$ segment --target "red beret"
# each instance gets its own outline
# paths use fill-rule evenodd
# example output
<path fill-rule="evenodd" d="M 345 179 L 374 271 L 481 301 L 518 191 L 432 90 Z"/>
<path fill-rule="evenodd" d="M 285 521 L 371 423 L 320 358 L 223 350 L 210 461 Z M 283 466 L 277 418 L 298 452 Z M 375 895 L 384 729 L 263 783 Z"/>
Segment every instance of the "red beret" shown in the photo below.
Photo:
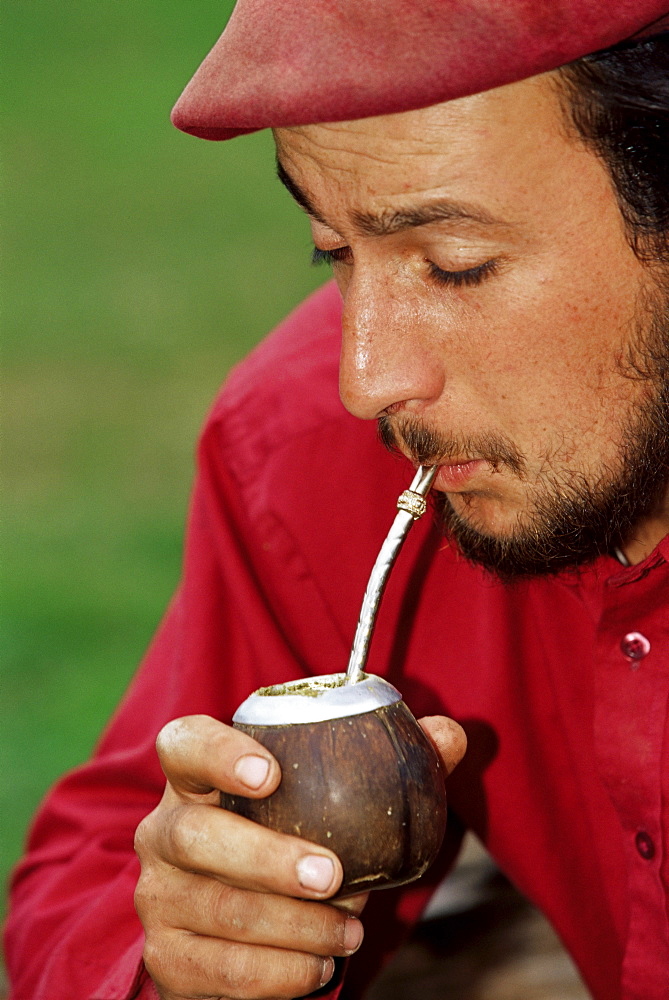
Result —
<path fill-rule="evenodd" d="M 669 0 L 239 0 L 223 34 L 193 77 L 172 112 L 172 122 L 180 129 L 203 138 L 218 140 L 268 127 L 347 120 L 420 108 L 506 84 L 546 71 L 628 38 L 647 36 L 669 28 Z"/>

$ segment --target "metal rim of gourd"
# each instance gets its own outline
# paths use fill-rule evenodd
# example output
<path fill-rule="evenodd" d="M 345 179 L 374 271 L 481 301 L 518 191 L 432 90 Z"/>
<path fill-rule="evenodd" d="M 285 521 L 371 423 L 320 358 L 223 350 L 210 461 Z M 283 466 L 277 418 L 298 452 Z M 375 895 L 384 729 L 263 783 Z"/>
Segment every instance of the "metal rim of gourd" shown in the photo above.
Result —
<path fill-rule="evenodd" d="M 392 684 L 377 675 L 363 675 L 363 679 L 353 685 L 345 684 L 346 673 L 338 673 L 300 679 L 259 689 L 247 698 L 238 708 L 232 721 L 241 725 L 262 726 L 273 726 L 303 724 L 326 721 L 363 714 L 394 704 L 401 700 L 401 694 Z"/>

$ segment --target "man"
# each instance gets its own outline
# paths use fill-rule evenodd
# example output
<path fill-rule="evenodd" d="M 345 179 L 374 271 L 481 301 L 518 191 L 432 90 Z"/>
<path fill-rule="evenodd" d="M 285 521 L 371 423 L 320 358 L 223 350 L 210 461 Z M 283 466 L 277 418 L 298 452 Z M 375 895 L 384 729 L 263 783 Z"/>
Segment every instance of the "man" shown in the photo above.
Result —
<path fill-rule="evenodd" d="M 506 872 L 552 919 L 597 999 L 658 1000 L 669 991 L 667 706 L 669 702 L 669 372 L 666 283 L 668 204 L 659 181 L 667 151 L 668 43 L 654 22 L 647 41 L 555 68 L 639 32 L 667 11 L 656 3 L 615 11 L 570 5 L 536 13 L 445 4 L 281 4 L 246 0 L 176 108 L 176 124 L 210 139 L 273 125 L 281 178 L 310 218 L 316 258 L 331 262 L 338 291 L 326 285 L 233 374 L 203 434 L 183 585 L 140 674 L 92 763 L 62 782 L 35 826 L 30 853 L 18 874 L 8 943 L 17 997 L 295 997 L 318 989 L 336 997 L 350 955 L 347 986 L 354 993 L 399 939 L 454 856 L 464 827 L 478 832 Z M 453 814 L 441 860 L 418 886 L 332 906 L 342 869 L 332 851 L 260 828 L 217 808 L 218 790 L 263 797 L 278 786 L 280 769 L 264 748 L 223 723 L 252 688 L 274 681 L 342 669 L 367 573 L 388 523 L 394 497 L 409 482 L 412 461 L 439 465 L 436 488 L 442 525 L 418 525 L 389 586 L 371 668 L 396 680 L 451 770 L 464 752 L 463 724 L 470 748 L 447 786 Z M 138 873 L 129 845 L 138 821 L 136 844 L 142 868 L 135 897 L 144 935 L 130 905 Z M 168 786 L 156 805 L 163 781 L 152 747 L 159 729 L 158 750 Z M 378 448 L 376 422 L 385 441 L 409 462 Z"/>

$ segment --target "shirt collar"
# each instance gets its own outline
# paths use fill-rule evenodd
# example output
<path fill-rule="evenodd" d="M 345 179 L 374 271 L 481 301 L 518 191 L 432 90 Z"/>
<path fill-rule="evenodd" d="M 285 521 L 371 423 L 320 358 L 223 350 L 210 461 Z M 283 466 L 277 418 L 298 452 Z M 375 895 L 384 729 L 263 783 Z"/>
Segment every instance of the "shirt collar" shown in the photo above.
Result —
<path fill-rule="evenodd" d="M 654 569 L 669 562 L 669 535 L 666 535 L 646 558 L 636 565 L 622 566 L 618 565 L 617 569 L 608 577 L 608 583 L 613 586 L 621 586 L 632 583 L 644 578 Z"/>

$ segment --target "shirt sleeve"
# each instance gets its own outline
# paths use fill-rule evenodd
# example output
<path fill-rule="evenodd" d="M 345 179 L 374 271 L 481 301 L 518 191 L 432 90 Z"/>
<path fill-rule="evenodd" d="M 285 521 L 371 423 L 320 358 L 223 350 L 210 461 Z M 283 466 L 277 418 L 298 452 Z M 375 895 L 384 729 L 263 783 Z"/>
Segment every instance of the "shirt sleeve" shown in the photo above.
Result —
<path fill-rule="evenodd" d="M 352 539 L 349 515 L 340 512 L 337 492 L 355 467 L 376 484 L 372 459 L 379 451 L 374 430 L 342 412 L 336 390 L 340 306 L 334 289 L 325 287 L 232 376 L 212 412 L 200 442 L 196 482 L 189 515 L 182 583 L 139 671 L 90 762 L 61 779 L 40 809 L 30 834 L 27 853 L 14 874 L 5 940 L 13 1000 L 152 1000 L 157 994 L 142 965 L 143 933 L 132 899 L 140 867 L 132 849 L 136 825 L 158 804 L 165 783 L 154 748 L 157 732 L 172 718 L 203 713 L 228 723 L 237 706 L 258 687 L 307 675 L 337 672 L 345 664 L 361 595 L 378 543 L 372 484 L 356 501 L 359 528 Z M 366 943 L 346 966 L 347 996 L 357 995 L 386 955 L 397 946 L 421 910 L 454 851 L 450 848 L 417 887 L 373 893 L 365 912 Z M 318 995 L 333 1000 L 341 987 L 338 979 Z"/>
<path fill-rule="evenodd" d="M 128 1000 L 132 997 L 151 998 L 156 994 L 142 967 L 143 932 L 132 901 L 139 868 L 133 849 L 134 832 L 140 820 L 158 804 L 165 783 L 154 748 L 157 731 L 172 718 L 201 712 L 228 722 L 237 705 L 259 684 L 301 675 L 302 668 L 274 608 L 272 551 L 282 558 L 284 538 L 277 548 L 272 519 L 251 526 L 236 482 L 229 477 L 221 450 L 221 431 L 217 424 L 202 438 L 199 471 L 190 511 L 183 582 L 134 681 L 90 762 L 64 777 L 46 799 L 33 824 L 26 853 L 12 880 L 10 916 L 6 928 L 6 951 L 13 999 L 28 1000 Z"/>

